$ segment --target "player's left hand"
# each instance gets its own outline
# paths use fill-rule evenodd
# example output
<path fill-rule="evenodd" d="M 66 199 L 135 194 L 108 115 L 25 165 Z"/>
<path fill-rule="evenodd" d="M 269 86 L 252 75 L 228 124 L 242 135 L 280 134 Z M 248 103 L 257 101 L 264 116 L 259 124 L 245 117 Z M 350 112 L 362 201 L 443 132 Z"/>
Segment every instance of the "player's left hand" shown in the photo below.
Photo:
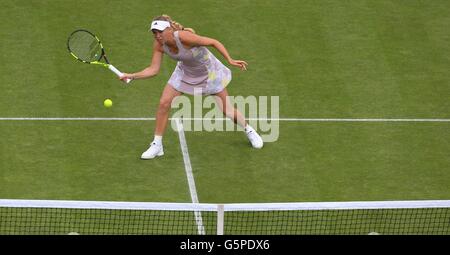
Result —
<path fill-rule="evenodd" d="M 248 63 L 242 60 L 236 60 L 232 59 L 229 61 L 229 65 L 230 64 L 234 66 L 238 67 L 242 70 L 244 71 L 248 69 L 247 68 Z"/>

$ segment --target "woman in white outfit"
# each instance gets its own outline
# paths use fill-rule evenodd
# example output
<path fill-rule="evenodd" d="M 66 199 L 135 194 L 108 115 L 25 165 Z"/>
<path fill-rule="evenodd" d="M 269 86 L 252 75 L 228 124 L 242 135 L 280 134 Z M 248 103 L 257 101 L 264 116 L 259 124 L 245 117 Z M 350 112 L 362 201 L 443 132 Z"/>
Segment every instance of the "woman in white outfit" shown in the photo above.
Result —
<path fill-rule="evenodd" d="M 184 93 L 192 95 L 196 94 L 209 95 L 214 95 L 218 104 L 225 115 L 244 128 L 246 134 L 251 144 L 255 148 L 263 148 L 263 142 L 261 138 L 257 133 L 247 122 L 241 113 L 230 104 L 226 87 L 231 80 L 231 71 L 225 66 L 208 50 L 207 46 L 213 46 L 223 55 L 230 65 L 238 67 L 242 70 L 246 70 L 247 64 L 245 61 L 232 59 L 222 43 L 214 39 L 197 35 L 191 28 L 185 28 L 165 14 L 154 19 L 151 24 L 151 30 L 154 36 L 153 53 L 152 61 L 150 66 L 139 72 L 133 73 L 124 73 L 120 80 L 131 79 L 143 79 L 156 76 L 159 72 L 164 52 L 173 59 L 178 61 L 177 65 L 164 90 L 161 97 L 156 117 L 156 124 L 153 141 L 150 145 L 149 149 L 142 154 L 141 159 L 150 159 L 164 155 L 162 140 L 163 135 L 166 128 L 172 101 L 175 97 Z"/>

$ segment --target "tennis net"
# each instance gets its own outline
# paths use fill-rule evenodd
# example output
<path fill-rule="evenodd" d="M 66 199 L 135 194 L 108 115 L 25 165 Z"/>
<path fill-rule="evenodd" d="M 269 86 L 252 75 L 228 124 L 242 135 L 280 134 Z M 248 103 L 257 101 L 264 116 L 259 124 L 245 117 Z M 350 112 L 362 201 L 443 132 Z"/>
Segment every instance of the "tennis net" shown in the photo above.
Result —
<path fill-rule="evenodd" d="M 63 235 L 70 234 L 93 235 L 210 235 L 317 235 L 365 235 L 370 234 L 393 235 L 450 235 L 450 200 L 402 201 L 358 202 L 327 202 L 293 203 L 222 204 L 162 203 L 139 202 L 62 201 L 58 200 L 0 200 L 0 235 Z"/>

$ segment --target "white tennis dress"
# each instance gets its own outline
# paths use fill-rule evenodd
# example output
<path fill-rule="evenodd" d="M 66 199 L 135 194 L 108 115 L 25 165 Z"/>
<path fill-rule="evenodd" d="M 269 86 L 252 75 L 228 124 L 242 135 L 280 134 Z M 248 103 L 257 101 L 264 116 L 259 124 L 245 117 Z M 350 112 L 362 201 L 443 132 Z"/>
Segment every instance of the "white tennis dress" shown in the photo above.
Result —
<path fill-rule="evenodd" d="M 163 48 L 165 53 L 178 62 L 174 71 L 168 82 L 175 90 L 192 95 L 207 95 L 216 94 L 220 92 L 228 85 L 232 78 L 230 69 L 223 65 L 205 46 L 194 47 L 190 49 L 186 49 L 181 42 L 179 38 L 178 31 L 174 31 L 174 36 L 178 50 L 178 54 L 174 54 L 164 43 Z"/>

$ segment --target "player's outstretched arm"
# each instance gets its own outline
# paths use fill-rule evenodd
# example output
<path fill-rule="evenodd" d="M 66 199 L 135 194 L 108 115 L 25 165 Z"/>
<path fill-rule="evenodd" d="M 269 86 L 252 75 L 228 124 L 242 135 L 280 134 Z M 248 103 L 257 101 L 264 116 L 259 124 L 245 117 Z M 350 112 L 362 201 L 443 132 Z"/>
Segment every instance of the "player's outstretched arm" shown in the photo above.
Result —
<path fill-rule="evenodd" d="M 247 68 L 248 63 L 242 60 L 234 60 L 229 54 L 227 50 L 221 42 L 215 39 L 202 36 L 186 31 L 182 31 L 180 32 L 179 33 L 180 39 L 186 44 L 190 45 L 191 46 L 212 46 L 216 48 L 224 57 L 228 62 L 230 64 L 234 66 L 238 67 L 242 70 L 246 70 Z"/>

